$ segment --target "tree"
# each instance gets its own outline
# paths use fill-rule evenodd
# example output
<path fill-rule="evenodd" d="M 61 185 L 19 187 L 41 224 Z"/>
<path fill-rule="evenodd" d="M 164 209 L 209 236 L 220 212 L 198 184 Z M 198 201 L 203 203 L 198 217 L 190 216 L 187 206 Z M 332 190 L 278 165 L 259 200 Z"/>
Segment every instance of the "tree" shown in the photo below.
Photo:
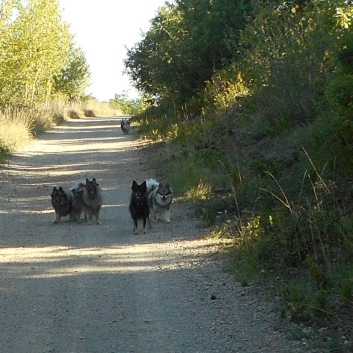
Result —
<path fill-rule="evenodd" d="M 51 94 L 53 79 L 67 63 L 69 50 L 72 43 L 72 37 L 67 24 L 63 23 L 59 9 L 58 0 L 39 0 L 17 1 L 6 0 L 1 3 L 0 10 L 0 19 L 2 34 L 0 53 L 2 74 L 0 78 L 0 104 L 17 103 L 32 105 L 47 100 Z"/>
<path fill-rule="evenodd" d="M 110 100 L 109 102 L 110 106 L 117 110 L 119 110 L 123 113 L 129 115 L 134 115 L 140 112 L 141 111 L 142 101 L 141 99 L 129 99 L 128 95 L 127 95 L 126 91 L 122 91 L 124 92 L 120 94 L 115 94 L 115 98 Z"/>
<path fill-rule="evenodd" d="M 254 99 L 253 106 L 262 106 L 262 113 L 277 130 L 286 129 L 293 124 L 311 122 L 318 114 L 318 108 L 327 103 L 324 92 L 328 79 L 331 74 L 328 65 L 328 60 L 333 43 L 340 34 L 337 28 L 336 7 L 345 2 L 344 0 L 319 1 L 307 1 L 283 2 L 279 0 L 270 4 L 263 0 L 254 0 L 254 21 L 247 26 L 242 36 L 242 61 L 241 68 L 243 76 L 248 83 Z"/>
<path fill-rule="evenodd" d="M 174 4 L 166 4 L 152 21 L 151 26 L 144 39 L 128 51 L 125 63 L 125 68 L 136 88 L 149 95 L 161 94 L 162 99 L 172 99 L 181 103 L 188 101 L 200 90 L 205 86 L 205 82 L 210 79 L 215 71 L 230 64 L 238 54 L 237 47 L 240 34 L 245 25 L 245 20 L 250 8 L 250 0 L 179 0 Z"/>
<path fill-rule="evenodd" d="M 71 46 L 68 57 L 68 62 L 66 66 L 62 68 L 59 75 L 54 76 L 54 85 L 53 89 L 56 95 L 62 96 L 70 101 L 75 101 L 79 100 L 84 96 L 86 88 L 89 86 L 90 74 L 90 69 L 85 57 L 84 53 L 82 49 Z"/>

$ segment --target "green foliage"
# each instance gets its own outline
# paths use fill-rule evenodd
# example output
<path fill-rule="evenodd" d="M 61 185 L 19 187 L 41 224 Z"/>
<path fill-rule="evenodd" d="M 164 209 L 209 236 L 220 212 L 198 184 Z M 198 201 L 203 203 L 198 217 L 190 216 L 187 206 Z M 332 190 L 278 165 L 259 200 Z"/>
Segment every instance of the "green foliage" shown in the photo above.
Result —
<path fill-rule="evenodd" d="M 146 34 L 144 39 L 129 50 L 125 62 L 126 71 L 130 76 L 136 88 L 147 94 L 154 95 L 159 94 L 164 100 L 171 99 L 183 104 L 188 101 L 205 86 L 205 81 L 210 79 L 215 71 L 229 64 L 237 55 L 237 49 L 239 34 L 245 25 L 245 18 L 249 10 L 249 1 L 220 0 L 212 1 L 185 0 L 170 4 L 166 4 L 152 21 L 150 30 Z"/>
<path fill-rule="evenodd" d="M 317 112 L 318 100 L 327 79 L 326 57 L 327 49 L 332 44 L 334 23 L 333 18 L 335 8 L 333 3 L 319 2 L 312 2 L 303 12 L 295 6 L 283 6 L 275 7 L 270 3 L 258 1 L 254 5 L 254 12 L 255 20 L 247 27 L 242 36 L 244 61 L 241 66 L 245 81 L 249 83 L 250 92 L 255 92 L 252 103 L 262 107 L 263 114 L 275 129 L 279 131 L 293 124 L 306 123 L 313 120 Z M 256 61 L 257 65 L 250 65 Z M 251 42 L 251 46 L 245 45 Z"/>
<path fill-rule="evenodd" d="M 353 347 L 351 343 L 346 340 L 342 342 L 342 338 L 340 332 L 335 331 L 337 332 L 330 333 L 329 338 L 326 343 L 325 341 L 323 345 L 325 349 L 328 353 L 347 353 L 352 351 Z"/>
<path fill-rule="evenodd" d="M 263 176 L 265 176 L 267 172 L 268 173 L 276 177 L 279 175 L 281 167 L 277 162 L 273 163 L 270 165 L 265 164 L 264 162 L 257 159 L 254 159 L 251 164 L 251 166 L 258 175 Z"/>
<path fill-rule="evenodd" d="M 1 32 L 0 47 L 0 106 L 11 104 L 26 106 L 33 106 L 43 102 L 47 103 L 53 96 L 55 90 L 63 92 L 63 98 L 71 99 L 73 95 L 77 97 L 77 86 L 63 89 L 64 83 L 59 80 L 66 80 L 69 75 L 70 84 L 79 84 L 78 88 L 82 88 L 82 81 L 87 78 L 87 66 L 83 54 L 73 48 L 73 39 L 68 26 L 62 21 L 58 0 L 39 0 L 19 1 L 5 0 L 0 3 L 0 28 Z"/>
<path fill-rule="evenodd" d="M 353 215 L 352 211 L 353 87 L 353 46 L 352 25 L 353 5 L 343 0 L 321 1 L 241 0 L 178 0 L 161 8 L 143 39 L 128 51 L 125 68 L 135 86 L 141 93 L 141 98 L 131 101 L 125 93 L 117 94 L 109 106 L 133 116 L 132 121 L 138 126 L 141 134 L 156 141 L 165 141 L 165 150 L 155 156 L 156 169 L 172 186 L 177 196 L 192 203 L 196 213 L 201 216 L 205 224 L 214 227 L 214 236 L 232 238 L 231 260 L 236 278 L 243 285 L 266 280 L 282 298 L 281 311 L 296 321 L 311 321 L 317 316 L 329 319 L 337 306 L 352 305 Z M 39 57 L 29 51 L 28 36 L 24 29 L 29 28 L 41 38 L 42 33 L 30 20 L 30 5 L 53 4 L 53 10 L 55 1 L 28 1 L 28 7 L 19 6 L 20 1 L 2 1 L 0 21 L 0 102 L 12 99 L 18 103 L 20 93 L 28 103 L 40 102 L 53 95 L 76 100 L 88 79 L 88 68 L 82 53 L 73 47 L 64 25 L 56 18 L 65 42 L 55 71 L 47 70 L 46 80 L 38 69 Z M 298 159 L 288 164 L 278 161 L 268 162 L 261 158 L 263 151 L 302 149 Z M 63 111 L 55 111 L 56 117 L 66 117 L 71 110 L 78 116 L 99 114 L 97 107 L 70 105 Z M 5 141 L 0 129 L 0 149 L 8 152 L 12 147 L 12 142 Z M 37 114 L 35 123 L 30 119 L 25 131 L 39 131 Z M 13 119 L 3 119 L 2 126 L 11 125 Z M 42 41 L 38 40 L 34 48 L 41 50 Z M 18 57 L 26 72 L 12 58 Z M 73 90 L 73 82 L 82 88 Z M 31 58 L 26 64 L 24 56 Z"/>
<path fill-rule="evenodd" d="M 342 34 L 340 39 L 337 43 L 331 59 L 332 64 L 335 68 L 335 74 L 330 82 L 327 92 L 327 97 L 344 117 L 351 118 L 353 101 L 352 91 L 353 83 L 353 71 L 352 67 L 353 59 L 353 49 L 352 30 L 349 26 Z"/>
<path fill-rule="evenodd" d="M 168 170 L 168 178 L 179 194 L 192 201 L 195 211 L 207 226 L 212 226 L 214 236 L 232 238 L 235 243 L 229 253 L 235 278 L 243 285 L 260 282 L 272 288 L 281 298 L 280 310 L 283 316 L 298 322 L 313 322 L 317 317 L 329 323 L 340 309 L 351 310 L 353 299 L 352 263 L 353 259 L 352 153 L 353 147 L 353 68 L 352 3 L 343 0 L 323 1 L 272 1 L 254 0 L 247 2 L 241 29 L 225 19 L 226 29 L 212 36 L 205 27 L 216 29 L 217 19 L 222 18 L 222 14 L 204 11 L 211 1 L 179 1 L 161 11 L 144 40 L 129 52 L 126 67 L 137 87 L 150 94 L 160 93 L 162 98 L 158 105 L 144 110 L 134 117 L 142 134 L 175 148 L 169 164 L 163 159 L 163 170 Z M 287 164 L 276 160 L 269 162 L 262 157 L 267 151 L 293 149 L 299 151 L 299 158 Z M 331 352 L 350 351 L 352 347 L 330 331 L 331 340 L 320 347 Z M 225 58 L 212 67 L 211 73 L 203 60 L 207 58 Z M 232 52 L 230 56 L 219 55 L 226 40 Z M 308 338 L 304 332 L 296 332 L 295 336 Z M 221 45 L 215 46 L 215 37 Z"/>
<path fill-rule="evenodd" d="M 142 98 L 138 99 L 130 99 L 125 91 L 121 94 L 115 94 L 115 98 L 110 100 L 109 103 L 111 107 L 120 111 L 124 114 L 129 115 L 135 115 L 139 113 L 142 109 L 143 105 L 142 102 Z"/>
<path fill-rule="evenodd" d="M 209 199 L 213 187 L 202 179 L 200 179 L 198 184 L 197 185 L 197 186 L 192 187 L 187 191 L 185 195 L 187 199 L 189 199 L 193 201 L 198 200 L 205 200 Z"/>
<path fill-rule="evenodd" d="M 207 110 L 212 110 L 225 111 L 235 105 L 235 102 L 240 102 L 243 97 L 249 95 L 249 90 L 248 85 L 244 81 L 242 72 L 239 69 L 238 64 L 233 63 L 225 69 L 219 70 L 213 75 L 211 81 L 207 81 L 207 82 L 204 94 L 204 99 L 207 104 Z"/>
<path fill-rule="evenodd" d="M 85 95 L 85 89 L 89 86 L 90 78 L 90 69 L 83 52 L 80 48 L 76 48 L 71 46 L 69 51 L 67 55 L 68 62 L 61 70 L 60 74 L 53 77 L 53 94 L 56 96 L 61 97 L 71 102 L 74 101 L 78 101 L 83 99 Z"/>
<path fill-rule="evenodd" d="M 340 297 L 344 302 L 349 304 L 352 303 L 353 297 L 353 267 L 351 266 L 347 266 L 340 271 L 336 274 L 332 281 L 335 288 L 337 288 L 338 293 Z"/>

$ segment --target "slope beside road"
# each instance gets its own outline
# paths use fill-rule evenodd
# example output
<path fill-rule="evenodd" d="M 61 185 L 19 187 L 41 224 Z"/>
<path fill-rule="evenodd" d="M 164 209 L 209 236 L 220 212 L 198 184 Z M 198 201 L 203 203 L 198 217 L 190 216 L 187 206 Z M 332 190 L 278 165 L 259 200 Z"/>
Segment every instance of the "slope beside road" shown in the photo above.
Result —
<path fill-rule="evenodd" d="M 272 353 L 309 352 L 306 341 L 291 341 L 278 322 L 274 304 L 267 302 L 260 293 L 254 294 L 251 288 L 241 288 L 222 267 L 218 251 L 220 245 L 216 240 L 204 239 L 204 231 L 196 227 L 196 222 L 184 205 L 175 202 L 172 206 L 170 225 L 159 222 L 146 234 L 133 235 L 132 222 L 128 210 L 132 181 L 154 177 L 141 143 L 134 134 L 123 135 L 119 128 L 121 117 L 99 117 L 69 121 L 44 134 L 29 147 L 15 154 L 0 171 L 0 353 L 6 353 L 187 353 L 210 353 L 251 352 Z M 53 186 L 62 186 L 67 189 L 77 181 L 94 176 L 103 188 L 104 202 L 100 217 L 102 225 L 69 222 L 66 216 L 57 224 L 53 224 L 54 212 L 49 199 Z"/>

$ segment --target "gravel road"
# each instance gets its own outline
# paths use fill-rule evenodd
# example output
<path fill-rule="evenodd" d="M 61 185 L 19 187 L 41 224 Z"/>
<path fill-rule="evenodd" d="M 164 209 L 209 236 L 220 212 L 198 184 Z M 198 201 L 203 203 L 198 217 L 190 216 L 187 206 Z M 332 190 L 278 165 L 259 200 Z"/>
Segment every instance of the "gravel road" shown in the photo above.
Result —
<path fill-rule="evenodd" d="M 225 271 L 219 250 L 224 244 L 204 238 L 205 230 L 196 227 L 197 223 L 185 205 L 175 202 L 171 208 L 171 224 L 159 222 L 146 234 L 134 235 L 128 208 L 131 184 L 134 179 L 140 182 L 147 178 L 154 177 L 141 141 L 134 134 L 123 135 L 120 129 L 120 116 L 72 120 L 44 134 L 30 146 L 14 155 L 0 172 L 0 353 L 7 353 L 198 353 L 260 352 L 265 353 L 310 352 L 306 342 L 289 340 L 287 331 L 277 319 L 273 304 L 260 292 L 255 293 L 251 287 L 244 288 L 234 282 L 232 276 Z M 69 188 L 75 181 L 95 177 L 103 189 L 104 203 L 101 213 L 101 225 L 92 225 L 69 222 L 66 216 L 57 225 L 53 224 L 54 213 L 49 198 L 54 185 Z"/>

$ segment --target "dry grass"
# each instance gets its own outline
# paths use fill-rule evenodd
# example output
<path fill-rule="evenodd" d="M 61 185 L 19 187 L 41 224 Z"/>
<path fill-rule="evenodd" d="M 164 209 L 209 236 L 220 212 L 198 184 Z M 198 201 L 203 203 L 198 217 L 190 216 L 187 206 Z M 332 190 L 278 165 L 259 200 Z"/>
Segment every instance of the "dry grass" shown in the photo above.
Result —
<path fill-rule="evenodd" d="M 33 120 L 30 115 L 25 114 L 19 111 L 15 111 L 10 115 L 10 111 L 5 111 L 0 113 L 0 151 L 7 153 L 12 153 L 17 149 L 27 144 L 31 141 L 32 137 L 32 132 Z"/>
<path fill-rule="evenodd" d="M 122 113 L 113 108 L 106 102 L 100 102 L 94 99 L 91 99 L 86 101 L 80 102 L 74 102 L 67 104 L 60 102 L 52 102 L 49 107 L 46 107 L 46 109 L 56 112 L 64 119 L 77 119 L 85 117 L 110 116 L 122 115 Z"/>
<path fill-rule="evenodd" d="M 201 179 L 196 187 L 193 187 L 189 189 L 186 193 L 186 198 L 193 201 L 202 200 L 208 199 L 210 197 L 212 189 L 212 186 L 208 183 Z"/>
<path fill-rule="evenodd" d="M 52 128 L 65 120 L 74 119 L 79 119 L 84 117 L 109 116 L 120 115 L 121 113 L 111 107 L 108 103 L 103 103 L 92 99 L 84 102 L 67 104 L 60 102 L 53 102 L 48 105 L 37 109 L 31 108 L 16 108 L 12 107 L 4 109 L 0 111 L 0 153 L 5 153 L 10 154 L 19 148 L 29 143 L 33 137 L 43 132 Z"/>
<path fill-rule="evenodd" d="M 75 103 L 71 104 L 70 108 L 71 110 L 76 112 L 79 117 L 85 117 L 108 116 L 121 115 L 121 112 L 118 111 L 110 106 L 109 103 L 104 102 L 100 102 L 94 99 L 90 99 L 81 103 Z"/>

